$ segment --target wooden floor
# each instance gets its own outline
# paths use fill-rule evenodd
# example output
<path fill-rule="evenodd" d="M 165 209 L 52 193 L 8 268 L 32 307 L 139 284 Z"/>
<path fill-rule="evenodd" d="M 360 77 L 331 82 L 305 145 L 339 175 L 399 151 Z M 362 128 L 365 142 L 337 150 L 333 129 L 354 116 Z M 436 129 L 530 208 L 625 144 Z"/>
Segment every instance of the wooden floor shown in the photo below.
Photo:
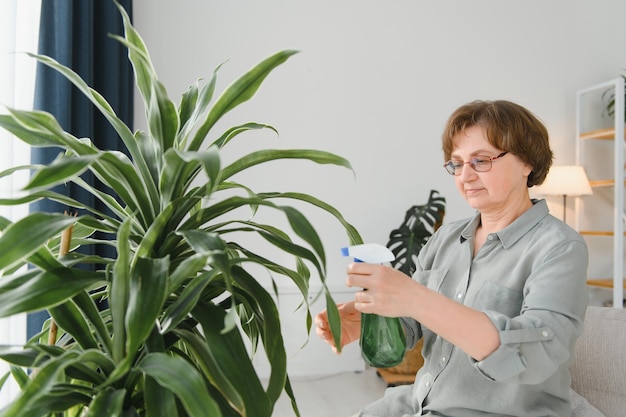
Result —
<path fill-rule="evenodd" d="M 292 378 L 292 384 L 300 412 L 301 417 L 350 417 L 357 413 L 364 406 L 383 396 L 386 384 L 376 373 L 375 369 L 367 369 L 363 372 L 347 372 L 329 376 Z M 284 396 L 278 401 L 272 417 L 294 417 L 295 415 L 291 407 L 288 397 Z"/>

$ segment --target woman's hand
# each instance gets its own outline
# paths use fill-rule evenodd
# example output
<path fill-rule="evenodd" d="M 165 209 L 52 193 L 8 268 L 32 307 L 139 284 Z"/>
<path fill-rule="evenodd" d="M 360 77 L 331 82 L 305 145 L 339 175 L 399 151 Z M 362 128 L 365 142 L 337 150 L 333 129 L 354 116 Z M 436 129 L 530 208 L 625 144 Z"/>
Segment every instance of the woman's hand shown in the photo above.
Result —
<path fill-rule="evenodd" d="M 417 293 L 421 285 L 402 272 L 391 267 L 376 264 L 360 263 L 352 263 L 348 265 L 346 283 L 348 287 L 362 287 L 363 291 L 355 293 L 355 307 L 359 312 L 376 314 L 387 317 L 415 317 L 416 313 L 414 310 Z"/>
<path fill-rule="evenodd" d="M 364 313 L 371 313 L 389 317 L 411 317 L 432 331 L 456 346 L 477 360 L 482 360 L 495 351 L 500 345 L 499 333 L 486 314 L 457 302 L 431 290 L 397 270 L 386 266 L 362 263 L 353 263 L 348 266 L 348 276 L 345 281 L 349 287 L 363 287 L 363 291 L 355 293 L 355 309 Z"/>
<path fill-rule="evenodd" d="M 354 308 L 354 301 L 350 301 L 342 304 L 338 304 L 338 308 L 341 324 L 341 340 L 340 344 L 342 349 L 346 345 L 360 339 L 361 313 Z M 315 317 L 316 330 L 316 334 L 332 346 L 333 352 L 339 353 L 335 345 L 331 331 L 326 310 L 324 310 Z"/>

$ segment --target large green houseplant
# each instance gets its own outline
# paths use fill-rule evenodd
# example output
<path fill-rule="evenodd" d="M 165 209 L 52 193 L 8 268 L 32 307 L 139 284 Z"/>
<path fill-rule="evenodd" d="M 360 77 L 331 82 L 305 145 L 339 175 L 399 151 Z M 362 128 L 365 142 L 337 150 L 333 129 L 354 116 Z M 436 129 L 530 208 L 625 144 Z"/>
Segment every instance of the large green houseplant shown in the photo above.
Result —
<path fill-rule="evenodd" d="M 287 373 L 286 357 L 275 298 L 249 271 L 248 265 L 261 266 L 272 275 L 290 278 L 302 293 L 303 308 L 307 308 L 310 275 L 320 276 L 335 332 L 339 335 L 337 309 L 325 284 L 325 256 L 321 239 L 305 215 L 285 202 L 312 205 L 333 215 L 345 229 L 351 244 L 362 243 L 358 233 L 334 207 L 310 195 L 294 192 L 257 192 L 235 180 L 237 174 L 256 165 L 287 157 L 351 168 L 347 160 L 320 150 L 255 150 L 222 167 L 219 153 L 239 135 L 255 129 L 275 129 L 265 124 L 245 123 L 217 133 L 213 127 L 222 116 L 252 97 L 267 75 L 296 52 L 286 49 L 259 63 L 214 98 L 216 72 L 205 85 L 192 85 L 177 105 L 169 99 L 163 85 L 158 80 L 145 45 L 120 5 L 126 35 L 117 39 L 127 47 L 138 89 L 145 103 L 148 131 L 133 133 L 115 114 L 104 98 L 70 70 L 46 56 L 32 56 L 64 75 L 100 110 L 127 146 L 129 154 L 97 149 L 88 138 L 77 138 L 64 131 L 49 113 L 14 110 L 0 117 L 0 125 L 31 146 L 58 147 L 65 151 L 48 166 L 14 167 L 1 173 L 2 177 L 21 169 L 35 169 L 24 197 L 1 200 L 0 204 L 27 204 L 38 199 L 56 200 L 81 213 L 77 216 L 60 213 L 33 213 L 14 223 L 0 217 L 0 271 L 0 317 L 46 309 L 52 317 L 40 334 L 22 347 L 0 346 L 0 357 L 11 364 L 11 371 L 0 382 L 12 376 L 22 388 L 22 394 L 0 412 L 0 416 L 164 416 L 270 416 L 277 398 L 285 391 L 292 399 L 295 413 L 299 415 Z M 86 190 L 112 210 L 108 215 L 53 191 L 53 186 L 71 182 Z M 235 239 L 243 233 L 253 233 L 263 238 L 266 245 L 293 256 L 293 265 L 275 262 L 256 248 Z M 272 369 L 268 381 L 262 382 L 254 370 L 251 356 L 261 343 Z M 281 227 L 254 221 L 254 214 L 262 208 L 282 212 L 290 225 Z M 114 259 L 82 255 L 75 248 L 95 244 L 114 245 L 117 255 Z M 117 195 L 113 196 L 89 186 L 80 175 L 89 170 Z M 49 342 L 51 323 L 58 326 L 58 335 Z M 61 249 L 61 235 L 71 236 L 66 249 Z M 93 273 L 80 266 L 86 264 L 98 265 Z M 310 329 L 311 313 L 303 325 Z M 96 238 L 104 233 L 110 240 Z M 239 209 L 249 208 L 242 216 Z"/>

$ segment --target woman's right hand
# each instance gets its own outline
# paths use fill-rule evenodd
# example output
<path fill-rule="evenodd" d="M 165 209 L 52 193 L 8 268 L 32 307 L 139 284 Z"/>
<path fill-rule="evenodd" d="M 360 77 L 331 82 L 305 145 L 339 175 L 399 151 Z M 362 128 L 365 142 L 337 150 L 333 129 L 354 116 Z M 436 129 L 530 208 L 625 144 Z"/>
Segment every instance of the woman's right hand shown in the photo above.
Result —
<path fill-rule="evenodd" d="M 342 349 L 346 345 L 360 339 L 361 323 L 361 313 L 355 309 L 353 300 L 348 302 L 337 305 L 340 317 L 341 325 L 341 340 L 340 344 Z M 331 345 L 334 352 L 338 354 L 330 328 L 328 321 L 327 311 L 325 310 L 315 316 L 316 331 L 317 335 Z"/>

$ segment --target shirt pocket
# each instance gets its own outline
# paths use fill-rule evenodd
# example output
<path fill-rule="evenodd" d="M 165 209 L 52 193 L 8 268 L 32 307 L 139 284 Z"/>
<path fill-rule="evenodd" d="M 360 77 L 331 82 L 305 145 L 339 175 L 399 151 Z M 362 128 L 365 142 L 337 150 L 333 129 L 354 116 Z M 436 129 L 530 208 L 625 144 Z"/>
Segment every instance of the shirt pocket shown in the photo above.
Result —
<path fill-rule="evenodd" d="M 487 310 L 495 311 L 503 314 L 509 317 L 513 317 L 519 315 L 521 310 L 523 299 L 523 292 L 503 286 L 491 281 L 484 281 L 476 296 L 472 307 L 482 311 Z"/>
<path fill-rule="evenodd" d="M 449 269 L 432 269 L 430 270 L 418 271 L 413 275 L 413 279 L 420 283 L 424 285 L 428 288 L 437 292 L 439 292 L 442 284 Z"/>

